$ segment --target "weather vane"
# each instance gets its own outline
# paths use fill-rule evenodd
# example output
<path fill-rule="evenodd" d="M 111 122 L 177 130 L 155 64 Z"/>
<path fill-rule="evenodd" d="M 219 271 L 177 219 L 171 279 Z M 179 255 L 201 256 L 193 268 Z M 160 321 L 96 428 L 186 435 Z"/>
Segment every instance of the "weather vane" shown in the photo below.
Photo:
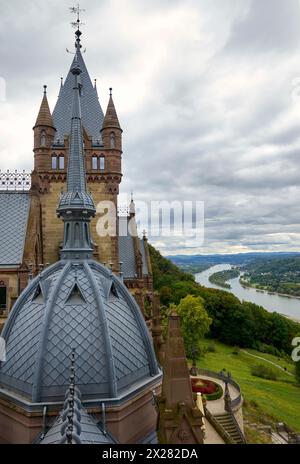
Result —
<path fill-rule="evenodd" d="M 70 7 L 69 9 L 72 14 L 76 14 L 77 16 L 77 20 L 73 22 L 71 22 L 71 25 L 79 30 L 81 25 L 85 25 L 84 24 L 80 19 L 80 13 L 85 11 L 85 9 L 81 9 L 79 4 L 78 3 L 76 7 Z"/>
<path fill-rule="evenodd" d="M 80 8 L 80 6 L 78 3 L 76 7 L 70 7 L 69 10 L 71 14 L 75 14 L 77 16 L 77 20 L 72 22 L 71 23 L 72 27 L 76 29 L 75 35 L 77 36 L 77 40 L 76 41 L 77 45 L 75 45 L 76 49 L 77 47 L 81 48 L 80 41 L 80 37 L 81 35 L 80 26 L 86 25 L 81 21 L 80 17 L 80 13 L 85 11 L 85 9 Z M 70 52 L 67 48 L 66 51 L 71 54 L 75 54 L 77 53 Z M 85 53 L 86 49 L 84 49 L 83 53 Z"/>

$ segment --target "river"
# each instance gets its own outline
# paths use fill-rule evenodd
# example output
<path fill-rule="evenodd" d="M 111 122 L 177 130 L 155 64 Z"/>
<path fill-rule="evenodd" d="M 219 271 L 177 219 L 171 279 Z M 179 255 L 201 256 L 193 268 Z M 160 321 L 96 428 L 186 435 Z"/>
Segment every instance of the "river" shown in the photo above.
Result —
<path fill-rule="evenodd" d="M 227 282 L 231 285 L 231 289 L 225 289 L 213 284 L 209 281 L 209 277 L 214 273 L 231 269 L 232 265 L 223 264 L 214 266 L 205 271 L 195 275 L 196 281 L 206 287 L 219 289 L 231 292 L 242 301 L 251 302 L 263 307 L 270 312 L 277 312 L 281 314 L 300 321 L 300 299 L 281 296 L 277 294 L 273 294 L 263 291 L 258 291 L 252 288 L 246 288 L 241 285 L 239 281 L 239 277 L 230 280 Z"/>

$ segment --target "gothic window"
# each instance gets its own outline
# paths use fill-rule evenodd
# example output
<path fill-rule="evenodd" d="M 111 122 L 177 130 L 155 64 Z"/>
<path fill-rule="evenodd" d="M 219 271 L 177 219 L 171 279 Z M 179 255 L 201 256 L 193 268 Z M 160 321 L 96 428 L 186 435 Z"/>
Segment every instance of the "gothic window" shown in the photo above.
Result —
<path fill-rule="evenodd" d="M 57 157 L 56 155 L 52 155 L 52 163 L 51 165 L 53 170 L 56 170 L 57 168 Z"/>
<path fill-rule="evenodd" d="M 89 239 L 88 228 L 87 224 L 84 224 L 85 238 L 87 244 L 89 244 Z"/>
<path fill-rule="evenodd" d="M 75 246 L 78 246 L 80 242 L 80 228 L 78 223 L 75 224 L 75 229 L 74 238 Z"/>
<path fill-rule="evenodd" d="M 46 147 L 46 133 L 43 129 L 41 132 L 40 139 L 40 146 L 42 147 Z"/>
<path fill-rule="evenodd" d="M 67 244 L 69 239 L 69 233 L 70 225 L 68 224 L 66 224 L 66 228 L 65 239 L 65 244 Z"/>
<path fill-rule="evenodd" d="M 98 160 L 97 156 L 93 156 L 92 159 L 92 170 L 98 170 Z"/>
<path fill-rule="evenodd" d="M 105 157 L 101 156 L 100 159 L 100 170 L 104 170 L 105 168 Z"/>
<path fill-rule="evenodd" d="M 6 309 L 7 293 L 7 287 L 5 285 L 1 285 L 1 282 L 0 284 L 0 309 Z"/>
<path fill-rule="evenodd" d="M 115 133 L 113 132 L 111 132 L 110 135 L 110 147 L 111 149 L 115 149 L 116 143 L 115 137 Z"/>
<path fill-rule="evenodd" d="M 59 158 L 59 169 L 62 170 L 65 168 L 65 160 L 63 155 L 60 155 Z"/>

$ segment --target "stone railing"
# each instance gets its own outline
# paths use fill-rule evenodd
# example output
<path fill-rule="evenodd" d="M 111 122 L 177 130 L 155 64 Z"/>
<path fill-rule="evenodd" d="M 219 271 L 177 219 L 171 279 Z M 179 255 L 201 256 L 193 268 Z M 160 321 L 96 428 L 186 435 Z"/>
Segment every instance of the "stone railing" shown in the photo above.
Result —
<path fill-rule="evenodd" d="M 223 440 L 224 440 L 225 444 L 235 444 L 234 440 L 231 437 L 223 427 L 208 409 L 205 405 L 204 407 L 204 411 L 206 419 L 207 419 L 220 436 Z"/>
<path fill-rule="evenodd" d="M 238 383 L 236 382 L 231 378 L 228 378 L 228 383 L 234 387 L 239 393 L 239 394 L 235 399 L 231 401 L 231 408 L 234 410 L 241 406 L 243 400 L 242 396 L 241 389 Z M 208 370 L 199 368 L 197 368 L 198 373 L 205 376 L 214 378 L 220 380 L 224 382 L 225 378 L 223 374 Z"/>
<path fill-rule="evenodd" d="M 22 171 L 4 171 L 6 172 L 0 170 L 0 190 L 19 191 L 25 191 L 30 190 L 31 186 L 31 176 L 30 172 Z"/>

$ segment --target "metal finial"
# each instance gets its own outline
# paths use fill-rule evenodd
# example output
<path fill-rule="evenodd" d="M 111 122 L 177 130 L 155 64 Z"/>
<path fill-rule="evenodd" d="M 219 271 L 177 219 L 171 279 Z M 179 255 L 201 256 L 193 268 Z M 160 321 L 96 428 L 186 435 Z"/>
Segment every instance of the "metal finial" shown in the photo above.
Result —
<path fill-rule="evenodd" d="M 44 90 L 44 96 L 46 96 L 47 90 L 47 85 L 45 85 L 43 86 Z"/>
<path fill-rule="evenodd" d="M 63 77 L 59 78 L 61 79 L 61 88 L 62 88 L 64 84 L 63 83 Z"/>
<path fill-rule="evenodd" d="M 80 26 L 84 25 L 80 18 L 80 13 L 85 11 L 85 9 L 80 8 L 80 6 L 78 3 L 76 7 L 71 7 L 69 8 L 70 12 L 71 13 L 76 15 L 77 19 L 76 21 L 71 22 L 72 27 L 76 29 L 77 29 L 75 33 L 76 39 L 75 48 L 80 48 L 82 47 L 80 43 L 80 37 L 82 34 L 82 32 L 80 30 Z"/>
<path fill-rule="evenodd" d="M 94 82 L 94 89 L 97 89 L 97 80 L 95 77 Z"/>
<path fill-rule="evenodd" d="M 112 97 L 112 90 L 114 90 L 110 87 L 109 89 L 110 93 L 110 97 Z"/>
<path fill-rule="evenodd" d="M 131 191 L 131 202 L 135 201 L 133 199 L 133 191 Z"/>

